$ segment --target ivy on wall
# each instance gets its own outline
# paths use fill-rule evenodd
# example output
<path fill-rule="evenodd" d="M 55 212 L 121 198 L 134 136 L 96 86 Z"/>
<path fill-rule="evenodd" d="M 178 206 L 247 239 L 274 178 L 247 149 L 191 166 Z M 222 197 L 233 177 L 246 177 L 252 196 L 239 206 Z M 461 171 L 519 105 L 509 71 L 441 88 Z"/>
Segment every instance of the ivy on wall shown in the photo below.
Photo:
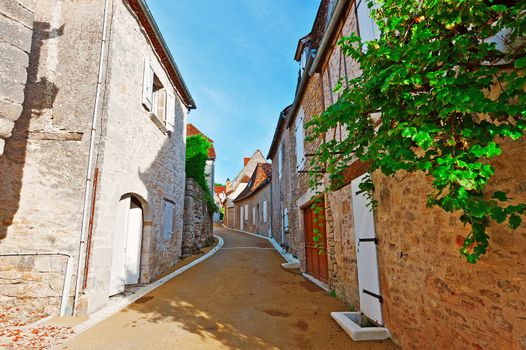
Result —
<path fill-rule="evenodd" d="M 208 151 L 212 144 L 202 135 L 196 135 L 188 136 L 186 142 L 186 177 L 194 179 L 196 182 L 203 190 L 209 211 L 212 213 L 216 212 L 218 209 L 210 192 L 209 186 L 206 180 L 205 173 L 206 162 L 208 158 Z"/>
<path fill-rule="evenodd" d="M 327 172 L 332 183 L 341 183 L 344 171 L 357 159 L 370 164 L 372 171 L 378 170 L 389 176 L 401 171 L 420 172 L 432 177 L 433 191 L 427 197 L 427 205 L 440 207 L 449 212 L 461 212 L 460 221 L 472 228 L 462 243 L 460 253 L 472 264 L 487 252 L 490 236 L 486 229 L 491 222 L 506 222 L 514 229 L 520 226 L 526 210 L 526 204 L 510 204 L 508 195 L 503 192 L 488 193 L 486 186 L 495 172 L 490 160 L 502 153 L 501 144 L 504 139 L 516 140 L 522 137 L 526 124 L 526 39 L 526 1 L 494 0 L 381 0 L 372 12 L 381 34 L 379 39 L 363 43 L 355 33 L 340 40 L 341 49 L 361 66 L 361 74 L 356 78 L 340 81 L 335 89 L 341 97 L 322 114 L 314 117 L 308 124 L 311 141 L 320 138 L 324 140 L 311 161 L 311 186 L 315 187 L 324 181 L 323 172 Z M 350 134 L 340 142 L 329 137 L 337 126 L 343 126 Z M 374 186 L 370 178 L 361 185 L 362 190 L 373 191 Z"/>

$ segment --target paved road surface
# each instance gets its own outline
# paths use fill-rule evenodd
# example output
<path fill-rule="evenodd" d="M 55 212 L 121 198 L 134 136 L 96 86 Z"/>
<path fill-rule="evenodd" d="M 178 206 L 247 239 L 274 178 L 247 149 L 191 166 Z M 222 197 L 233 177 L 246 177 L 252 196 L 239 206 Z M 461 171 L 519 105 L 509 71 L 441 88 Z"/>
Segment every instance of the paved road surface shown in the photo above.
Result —
<path fill-rule="evenodd" d="M 347 310 L 345 305 L 299 275 L 288 272 L 281 268 L 282 258 L 266 240 L 237 232 L 216 228 L 216 233 L 224 238 L 226 244 L 217 253 L 202 263 L 178 276 L 106 320 L 62 345 L 61 349 L 179 349 L 183 350 L 202 349 L 239 349 L 246 350 L 269 349 L 333 350 L 344 349 L 397 349 L 391 342 L 353 342 L 330 317 L 330 311 Z"/>

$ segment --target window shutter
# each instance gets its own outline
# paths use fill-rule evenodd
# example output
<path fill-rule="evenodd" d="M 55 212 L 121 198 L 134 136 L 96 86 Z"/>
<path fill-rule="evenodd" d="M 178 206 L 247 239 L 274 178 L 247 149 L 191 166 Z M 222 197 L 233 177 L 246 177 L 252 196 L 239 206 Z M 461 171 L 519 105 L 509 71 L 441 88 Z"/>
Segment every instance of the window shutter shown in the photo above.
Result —
<path fill-rule="evenodd" d="M 283 226 L 285 231 L 287 231 L 289 230 L 289 226 L 288 209 L 286 208 L 284 208 L 283 217 Z"/>
<path fill-rule="evenodd" d="M 302 111 L 300 115 L 296 125 L 295 136 L 296 134 L 296 152 L 297 164 L 296 168 L 298 171 L 302 169 L 304 164 L 305 159 L 304 152 L 304 116 Z"/>
<path fill-rule="evenodd" d="M 371 17 L 371 10 L 368 6 L 368 0 L 360 0 L 357 6 L 357 12 L 359 31 L 360 37 L 362 38 L 362 42 L 366 42 L 380 38 L 379 37 L 379 29 L 377 25 Z M 373 0 L 373 9 L 376 5 Z"/>
<path fill-rule="evenodd" d="M 243 219 L 248 220 L 248 205 L 245 205 L 245 212 L 244 210 L 245 218 Z"/>
<path fill-rule="evenodd" d="M 148 111 L 152 111 L 153 95 L 153 82 L 154 72 L 149 60 L 147 58 L 144 65 L 143 88 L 143 94 L 142 103 Z"/>
<path fill-rule="evenodd" d="M 164 204 L 163 230 L 163 235 L 164 239 L 170 239 L 173 235 L 173 224 L 174 206 L 172 203 L 165 201 Z"/>
<path fill-rule="evenodd" d="M 266 224 L 267 220 L 267 215 L 268 217 L 267 208 L 267 201 L 264 201 L 263 204 L 263 220 Z"/>
<path fill-rule="evenodd" d="M 174 131 L 175 123 L 175 97 L 172 93 L 167 93 L 166 102 L 166 109 L 165 113 L 166 117 L 165 121 L 166 127 L 168 131 L 172 132 Z"/>
<path fill-rule="evenodd" d="M 283 154 L 281 145 L 280 144 L 278 151 L 278 174 L 279 178 L 281 178 L 282 172 L 282 164 Z"/>
<path fill-rule="evenodd" d="M 256 222 L 256 209 L 255 207 L 251 208 L 253 209 L 252 212 L 252 219 L 253 219 L 252 221 L 255 226 Z"/>

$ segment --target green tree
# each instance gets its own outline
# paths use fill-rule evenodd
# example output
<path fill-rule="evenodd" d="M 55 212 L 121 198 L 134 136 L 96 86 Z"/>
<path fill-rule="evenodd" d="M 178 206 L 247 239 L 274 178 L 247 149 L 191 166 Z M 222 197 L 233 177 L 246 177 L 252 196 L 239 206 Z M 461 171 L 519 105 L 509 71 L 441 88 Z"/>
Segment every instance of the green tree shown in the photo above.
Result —
<path fill-rule="evenodd" d="M 200 186 L 203 189 L 206 201 L 210 212 L 216 212 L 218 209 L 210 192 L 210 189 L 206 180 L 205 173 L 206 162 L 208 158 L 208 151 L 212 144 L 202 135 L 193 135 L 186 138 L 186 177 L 194 179 Z"/>
<path fill-rule="evenodd" d="M 510 205 L 505 192 L 486 193 L 485 188 L 495 171 L 490 160 L 502 153 L 500 144 L 505 138 L 518 140 L 526 127 L 526 57 L 525 53 L 526 1 L 458 0 L 379 0 L 377 9 L 372 12 L 381 33 L 380 39 L 364 43 L 354 34 L 339 41 L 343 51 L 361 66 L 361 74 L 353 79 L 340 81 L 337 88 L 342 97 L 321 115 L 315 116 L 309 124 L 312 140 L 322 137 L 338 125 L 344 125 L 350 135 L 341 142 L 329 139 L 320 146 L 312 160 L 311 183 L 313 187 L 324 180 L 320 170 L 326 170 L 332 183 L 341 182 L 343 172 L 353 160 L 359 159 L 371 165 L 371 171 L 379 170 L 386 175 L 392 175 L 401 170 L 409 172 L 422 172 L 432 177 L 433 192 L 427 196 L 428 206 L 438 206 L 449 212 L 461 211 L 460 220 L 472 229 L 465 239 L 460 253 L 473 264 L 486 252 L 489 244 L 488 226 L 491 221 L 506 222 L 514 229 L 521 224 L 526 208 L 524 204 Z M 495 37 L 504 37 L 507 49 L 501 50 L 495 45 Z M 374 187 L 370 178 L 360 186 L 365 190 L 372 191 Z"/>

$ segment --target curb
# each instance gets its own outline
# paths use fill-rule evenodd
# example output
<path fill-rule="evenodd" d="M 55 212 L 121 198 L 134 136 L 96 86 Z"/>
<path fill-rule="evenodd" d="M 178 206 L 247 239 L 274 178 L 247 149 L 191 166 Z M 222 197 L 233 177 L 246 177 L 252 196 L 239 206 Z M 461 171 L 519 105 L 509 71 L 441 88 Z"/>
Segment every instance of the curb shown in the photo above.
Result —
<path fill-rule="evenodd" d="M 109 307 L 104 308 L 90 315 L 89 319 L 73 327 L 75 335 L 65 340 L 66 341 L 71 339 L 106 319 L 120 311 L 148 293 L 159 287 L 172 279 L 178 275 L 193 267 L 212 256 L 214 254 L 224 245 L 224 241 L 222 237 L 214 235 L 219 241 L 217 245 L 205 255 L 180 268 L 168 275 L 144 287 L 139 289 L 133 294 L 124 298 L 124 299 Z"/>

